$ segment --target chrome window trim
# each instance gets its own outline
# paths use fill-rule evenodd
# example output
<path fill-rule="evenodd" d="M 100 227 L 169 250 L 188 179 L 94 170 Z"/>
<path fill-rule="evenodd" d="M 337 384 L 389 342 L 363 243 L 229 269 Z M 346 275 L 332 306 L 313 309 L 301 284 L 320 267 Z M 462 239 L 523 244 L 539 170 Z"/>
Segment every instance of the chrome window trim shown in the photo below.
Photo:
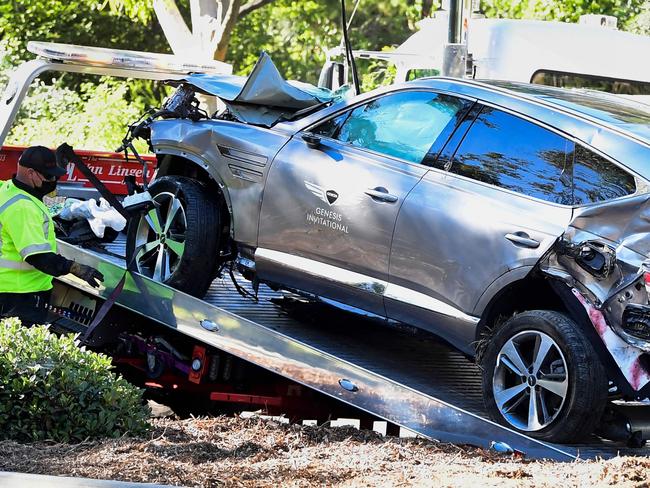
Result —
<path fill-rule="evenodd" d="M 261 258 L 324 280 L 344 285 L 373 294 L 425 309 L 443 315 L 474 324 L 478 323 L 481 319 L 465 313 L 455 307 L 423 293 L 382 280 L 300 256 L 264 248 L 257 248 L 255 252 L 255 258 Z"/>

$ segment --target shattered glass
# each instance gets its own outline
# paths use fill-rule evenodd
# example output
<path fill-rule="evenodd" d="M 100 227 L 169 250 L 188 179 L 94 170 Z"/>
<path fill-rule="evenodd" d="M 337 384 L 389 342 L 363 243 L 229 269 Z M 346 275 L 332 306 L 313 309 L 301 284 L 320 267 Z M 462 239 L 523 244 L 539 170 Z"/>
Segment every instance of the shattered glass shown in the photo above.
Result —
<path fill-rule="evenodd" d="M 427 92 L 403 92 L 374 100 L 352 111 L 340 128 L 336 136 L 338 140 L 383 154 L 416 163 L 420 163 L 444 128 L 453 120 L 455 115 L 465 105 L 461 99 Z"/>

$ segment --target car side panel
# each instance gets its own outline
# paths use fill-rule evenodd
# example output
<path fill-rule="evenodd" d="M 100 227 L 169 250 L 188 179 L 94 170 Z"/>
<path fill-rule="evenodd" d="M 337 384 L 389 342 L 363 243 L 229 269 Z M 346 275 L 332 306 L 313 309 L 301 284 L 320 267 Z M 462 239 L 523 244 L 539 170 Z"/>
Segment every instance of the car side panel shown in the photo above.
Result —
<path fill-rule="evenodd" d="M 232 235 L 237 242 L 249 246 L 256 246 L 262 193 L 268 172 L 274 157 L 289 139 L 288 135 L 264 128 L 225 121 L 209 121 L 195 122 L 178 119 L 157 121 L 152 126 L 152 144 L 157 155 L 172 154 L 196 161 L 221 185 L 223 191 L 227 193 L 232 216 Z"/>
<path fill-rule="evenodd" d="M 388 262 L 393 231 L 399 208 L 408 193 L 426 172 L 426 167 L 397 160 L 325 138 L 318 149 L 312 149 L 297 135 L 278 154 L 269 175 L 263 201 L 256 261 L 258 274 L 261 278 L 341 301 L 374 313 L 384 314 L 383 293 L 388 275 Z M 396 200 L 388 202 L 373 198 L 366 191 L 381 187 Z M 325 192 L 334 192 L 336 199 L 329 201 Z"/>
<path fill-rule="evenodd" d="M 390 260 L 389 283 L 432 298 L 440 303 L 417 304 L 417 300 L 386 298 L 386 307 L 388 316 L 431 330 L 461 348 L 474 340 L 474 325 L 463 314 L 472 314 L 481 296 L 497 278 L 510 270 L 534 265 L 564 230 L 570 219 L 572 211 L 570 207 L 546 203 L 439 170 L 430 170 L 414 189 L 403 204 L 397 221 Z M 523 231 L 540 244 L 537 248 L 524 247 L 507 240 L 505 235 Z M 459 319 L 455 325 L 448 322 L 454 314 Z M 450 314 L 448 307 L 458 312 Z"/>

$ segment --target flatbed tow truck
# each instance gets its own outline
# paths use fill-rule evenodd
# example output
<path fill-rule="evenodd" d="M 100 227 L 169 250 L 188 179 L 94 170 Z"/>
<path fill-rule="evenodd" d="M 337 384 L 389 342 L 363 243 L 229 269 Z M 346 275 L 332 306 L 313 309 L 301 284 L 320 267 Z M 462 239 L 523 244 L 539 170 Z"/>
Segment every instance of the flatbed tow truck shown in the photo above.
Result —
<path fill-rule="evenodd" d="M 577 458 L 610 457 L 619 454 L 650 455 L 648 446 L 634 449 L 595 437 L 585 445 L 550 445 L 489 421 L 481 401 L 480 376 L 476 366 L 459 353 L 425 335 L 406 330 L 399 334 L 374 318 L 350 314 L 325 304 L 307 301 L 292 294 L 275 292 L 261 285 L 256 299 L 225 278 L 216 278 L 204 299 L 198 299 L 126 269 L 123 236 L 111 244 L 88 250 L 59 240 L 58 249 L 63 256 L 100 269 L 106 279 L 98 290 L 68 274 L 56 279 L 50 307 L 52 328 L 86 334 L 88 346 L 111 355 L 127 376 L 191 410 L 199 399 L 245 409 L 264 408 L 273 413 L 296 412 L 299 417 L 312 418 L 332 412 L 330 405 L 349 406 L 430 439 L 518 453 L 527 457 L 570 461 Z M 161 80 L 177 79 L 191 72 L 209 72 L 222 66 L 176 66 L 165 56 L 93 48 L 81 55 L 62 61 L 42 56 L 20 66 L 13 75 L 0 102 L 0 145 L 4 140 L 32 81 L 46 71 L 68 72 Z M 107 299 L 115 302 L 98 327 L 88 333 L 88 326 Z"/>

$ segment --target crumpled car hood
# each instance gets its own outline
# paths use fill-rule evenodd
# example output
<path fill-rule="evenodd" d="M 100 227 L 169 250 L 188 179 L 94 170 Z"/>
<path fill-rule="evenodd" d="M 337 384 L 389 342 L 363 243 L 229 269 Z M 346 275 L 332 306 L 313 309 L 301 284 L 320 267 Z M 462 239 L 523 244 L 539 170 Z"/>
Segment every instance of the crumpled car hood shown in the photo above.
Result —
<path fill-rule="evenodd" d="M 341 97 L 340 93 L 301 82 L 284 80 L 268 54 L 262 53 L 251 73 L 248 77 L 232 75 L 193 74 L 186 77 L 184 81 L 203 93 L 216 96 L 226 103 L 232 114 L 240 121 L 258 125 L 271 126 L 280 120 L 302 110 L 335 100 Z"/>

